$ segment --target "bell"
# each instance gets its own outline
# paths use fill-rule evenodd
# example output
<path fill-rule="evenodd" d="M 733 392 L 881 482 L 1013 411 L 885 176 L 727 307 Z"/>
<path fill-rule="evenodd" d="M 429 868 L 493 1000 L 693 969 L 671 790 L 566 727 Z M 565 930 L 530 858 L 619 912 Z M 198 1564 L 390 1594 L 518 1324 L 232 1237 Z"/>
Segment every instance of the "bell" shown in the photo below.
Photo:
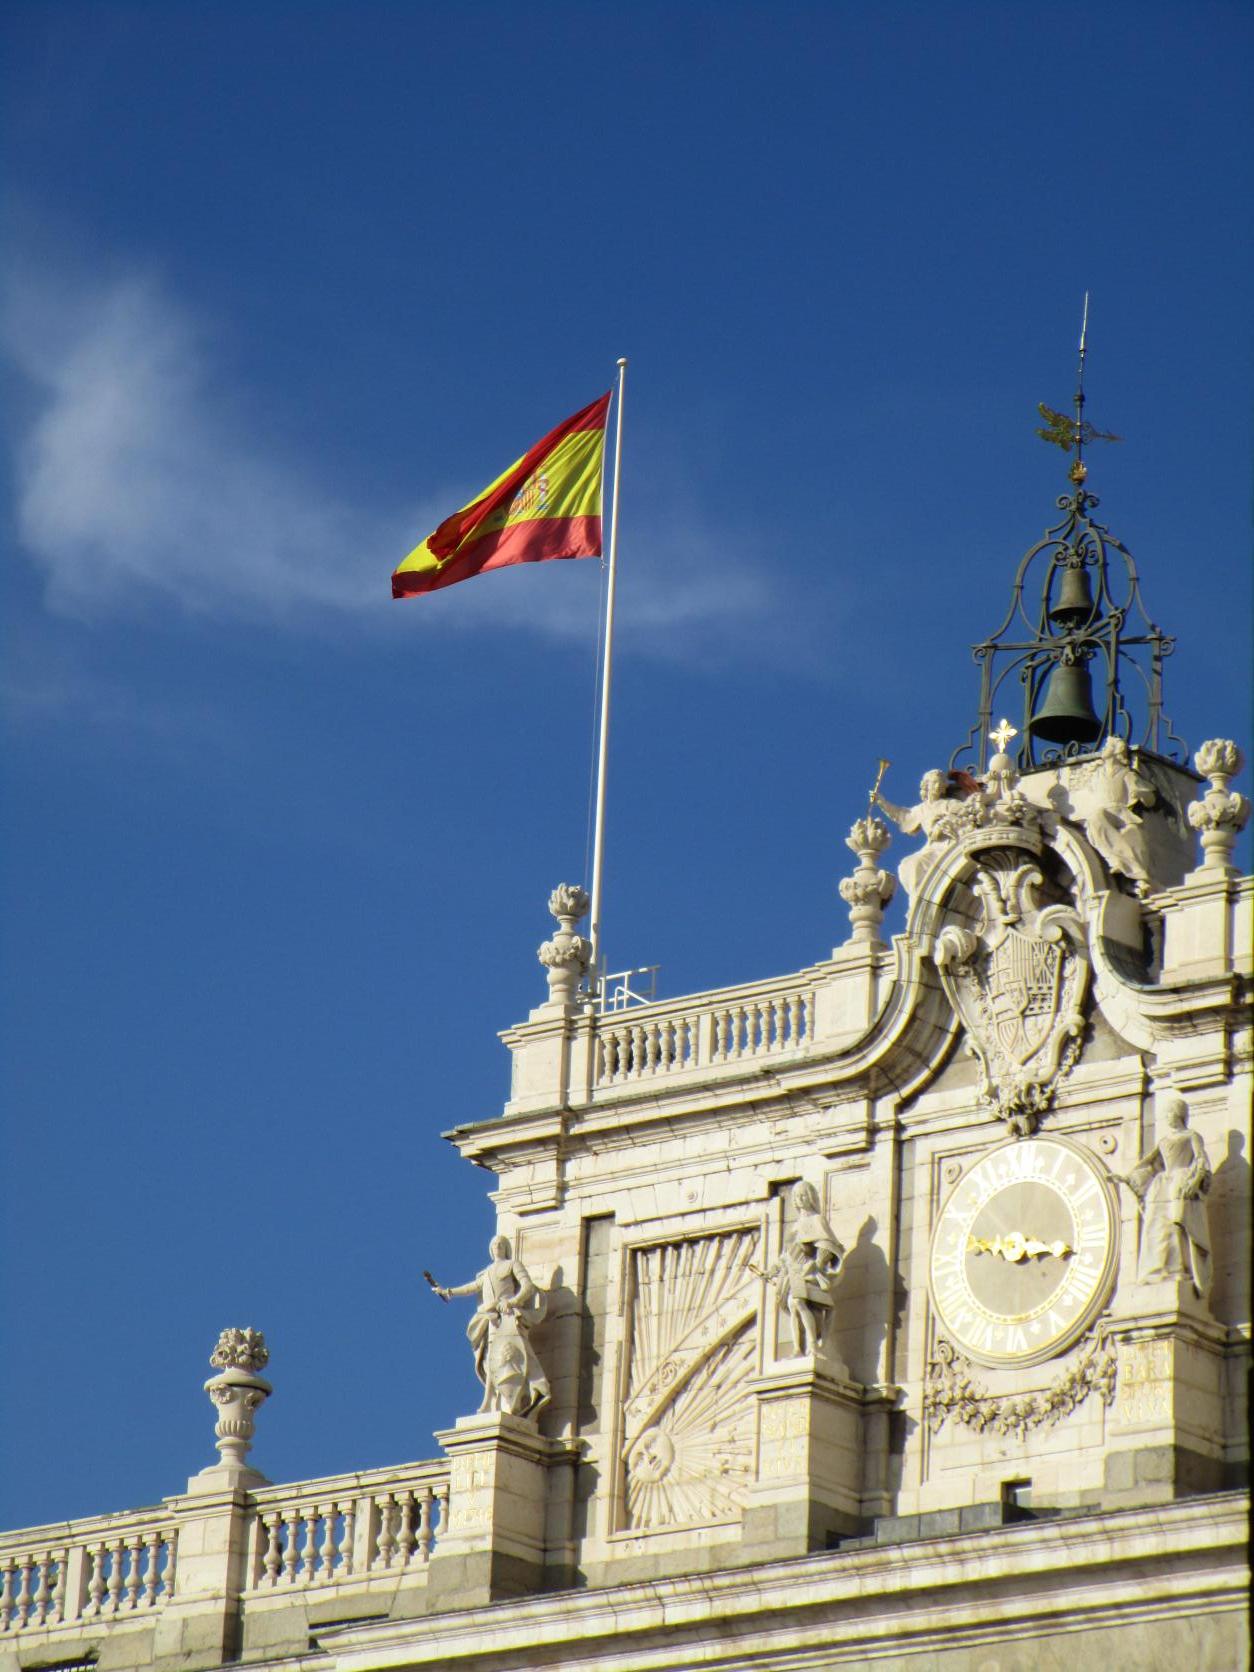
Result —
<path fill-rule="evenodd" d="M 1094 613 L 1094 604 L 1089 581 L 1087 567 L 1065 566 L 1062 571 L 1055 598 L 1048 612 L 1049 619 L 1062 625 L 1074 627 L 1088 621 Z"/>
<path fill-rule="evenodd" d="M 1034 738 L 1064 746 L 1072 743 L 1085 744 L 1095 742 L 1102 733 L 1102 723 L 1093 708 L 1091 674 L 1084 662 L 1058 662 L 1029 721 L 1029 730 Z"/>

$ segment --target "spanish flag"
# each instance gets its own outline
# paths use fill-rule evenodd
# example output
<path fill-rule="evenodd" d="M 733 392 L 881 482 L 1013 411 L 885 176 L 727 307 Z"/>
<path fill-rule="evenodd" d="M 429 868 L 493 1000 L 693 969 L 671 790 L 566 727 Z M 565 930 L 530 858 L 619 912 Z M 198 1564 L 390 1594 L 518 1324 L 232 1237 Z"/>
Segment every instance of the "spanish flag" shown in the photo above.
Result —
<path fill-rule="evenodd" d="M 446 519 L 402 561 L 391 577 L 394 599 L 434 591 L 487 571 L 522 563 L 602 555 L 602 484 L 606 426 L 611 396 L 608 392 L 551 431 L 465 507 Z"/>

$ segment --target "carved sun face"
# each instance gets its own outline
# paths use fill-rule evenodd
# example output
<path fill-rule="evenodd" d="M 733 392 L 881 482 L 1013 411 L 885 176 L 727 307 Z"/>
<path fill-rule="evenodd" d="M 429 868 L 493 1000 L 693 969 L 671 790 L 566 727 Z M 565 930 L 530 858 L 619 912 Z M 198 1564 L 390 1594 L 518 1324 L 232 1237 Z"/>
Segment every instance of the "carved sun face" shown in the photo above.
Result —
<path fill-rule="evenodd" d="M 1091 1156 L 1065 1139 L 1040 1137 L 1003 1144 L 979 1160 L 956 1186 L 937 1219 L 929 1258 L 929 1287 L 940 1326 L 969 1357 L 986 1365 L 1008 1367 L 1036 1364 L 1067 1349 L 1092 1323 L 1109 1295 L 1117 1251 L 1117 1217 L 1111 1184 Z"/>

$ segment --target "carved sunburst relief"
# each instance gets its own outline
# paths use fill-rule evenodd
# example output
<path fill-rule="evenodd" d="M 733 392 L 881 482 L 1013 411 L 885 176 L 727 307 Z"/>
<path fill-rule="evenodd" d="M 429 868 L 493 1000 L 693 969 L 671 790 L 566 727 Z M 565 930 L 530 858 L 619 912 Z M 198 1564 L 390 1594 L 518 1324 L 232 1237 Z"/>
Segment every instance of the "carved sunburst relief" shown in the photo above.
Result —
<path fill-rule="evenodd" d="M 634 1250 L 632 1256 L 633 1301 L 627 1391 L 623 1415 L 624 1504 L 626 1525 L 638 1529 L 726 1520 L 737 1516 L 743 1490 L 752 1479 L 754 1458 L 754 1404 L 747 1386 L 755 1364 L 753 1324 L 757 1309 L 757 1281 L 751 1267 L 760 1240 L 757 1230 L 744 1230 Z"/>

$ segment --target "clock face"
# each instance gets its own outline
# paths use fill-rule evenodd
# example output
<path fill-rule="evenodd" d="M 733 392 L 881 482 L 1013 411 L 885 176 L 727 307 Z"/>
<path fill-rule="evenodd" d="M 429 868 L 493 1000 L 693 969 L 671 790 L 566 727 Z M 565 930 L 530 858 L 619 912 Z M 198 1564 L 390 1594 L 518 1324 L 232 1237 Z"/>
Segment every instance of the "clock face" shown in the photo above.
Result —
<path fill-rule="evenodd" d="M 929 1289 L 940 1324 L 964 1354 L 984 1365 L 1007 1367 L 1032 1365 L 1063 1352 L 1092 1324 L 1110 1294 L 1117 1254 L 1118 1216 L 1110 1177 L 1087 1153 L 1069 1141 L 1052 1136 L 1013 1140 L 984 1155 L 957 1184 L 936 1220 L 929 1258 Z"/>

